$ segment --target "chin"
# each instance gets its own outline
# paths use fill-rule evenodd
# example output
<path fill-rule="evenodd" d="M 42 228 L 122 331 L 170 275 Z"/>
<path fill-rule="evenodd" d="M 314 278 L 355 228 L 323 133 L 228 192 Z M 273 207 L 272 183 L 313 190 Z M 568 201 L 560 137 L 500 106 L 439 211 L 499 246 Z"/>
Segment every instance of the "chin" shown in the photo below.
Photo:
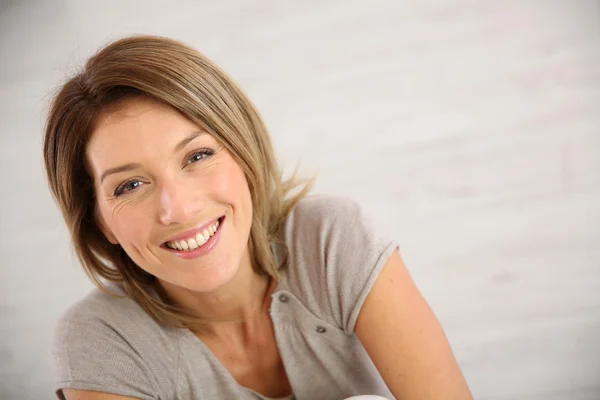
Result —
<path fill-rule="evenodd" d="M 182 287 L 195 292 L 204 293 L 214 292 L 225 286 L 232 281 L 233 281 L 238 271 L 238 267 L 239 263 L 235 263 L 230 260 L 217 263 L 212 266 L 203 266 L 196 268 L 175 280 L 165 280 L 176 286 Z"/>

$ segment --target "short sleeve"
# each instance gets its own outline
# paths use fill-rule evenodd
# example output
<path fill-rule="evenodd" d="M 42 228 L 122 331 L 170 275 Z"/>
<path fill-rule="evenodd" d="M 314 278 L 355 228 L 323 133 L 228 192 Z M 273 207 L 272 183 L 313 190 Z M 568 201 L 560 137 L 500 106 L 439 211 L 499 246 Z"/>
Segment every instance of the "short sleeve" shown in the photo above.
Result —
<path fill-rule="evenodd" d="M 58 399 L 62 399 L 62 389 L 69 388 L 96 391 L 133 397 L 146 400 L 156 399 L 156 392 L 152 384 L 152 373 L 141 357 L 127 341 L 119 331 L 106 320 L 99 309 L 79 304 L 67 311 L 57 324 L 55 332 L 52 353 L 55 371 L 57 378 L 56 387 Z"/>
<path fill-rule="evenodd" d="M 307 276 L 313 286 L 318 287 L 320 308 L 327 308 L 336 324 L 348 334 L 353 334 L 358 316 L 365 300 L 372 288 L 383 267 L 398 245 L 378 227 L 374 220 L 356 201 L 344 197 L 324 195 L 315 195 L 302 202 L 294 217 L 298 236 L 295 242 L 302 241 L 302 246 L 296 245 L 295 249 L 303 254 L 299 257 L 312 272 Z"/>

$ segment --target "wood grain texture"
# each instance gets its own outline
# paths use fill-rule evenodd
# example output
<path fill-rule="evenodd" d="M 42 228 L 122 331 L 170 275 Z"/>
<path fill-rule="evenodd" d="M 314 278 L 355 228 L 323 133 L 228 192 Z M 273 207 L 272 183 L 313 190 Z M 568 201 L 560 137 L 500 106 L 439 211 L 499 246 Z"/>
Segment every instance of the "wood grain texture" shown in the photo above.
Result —
<path fill-rule="evenodd" d="M 47 191 L 41 158 L 41 131 L 51 91 L 100 45 L 128 33 L 152 33 L 179 38 L 199 48 L 237 80 L 258 106 L 270 128 L 282 163 L 289 172 L 299 161 L 304 174 L 318 172 L 317 191 L 349 195 L 360 201 L 380 224 L 400 241 L 402 254 L 415 279 L 443 323 L 472 390 L 478 399 L 563 400 L 600 399 L 600 4 L 596 0 L 422 1 L 282 1 L 177 2 L 170 6 L 158 1 L 10 1 L 0 6 L 0 171 L 3 184 L 0 190 L 0 399 L 52 399 L 52 374 L 48 349 L 55 320 L 65 308 L 91 288 L 70 250 L 66 229 Z"/>

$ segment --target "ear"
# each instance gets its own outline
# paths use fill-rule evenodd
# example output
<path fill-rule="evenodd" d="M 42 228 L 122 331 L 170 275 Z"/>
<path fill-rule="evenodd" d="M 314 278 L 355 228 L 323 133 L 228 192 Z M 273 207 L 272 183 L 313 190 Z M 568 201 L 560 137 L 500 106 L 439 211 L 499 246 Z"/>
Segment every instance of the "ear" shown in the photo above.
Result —
<path fill-rule="evenodd" d="M 97 208 L 95 214 L 98 226 L 109 242 L 115 245 L 119 243 L 118 241 L 112 232 L 106 225 L 101 215 L 98 211 Z"/>

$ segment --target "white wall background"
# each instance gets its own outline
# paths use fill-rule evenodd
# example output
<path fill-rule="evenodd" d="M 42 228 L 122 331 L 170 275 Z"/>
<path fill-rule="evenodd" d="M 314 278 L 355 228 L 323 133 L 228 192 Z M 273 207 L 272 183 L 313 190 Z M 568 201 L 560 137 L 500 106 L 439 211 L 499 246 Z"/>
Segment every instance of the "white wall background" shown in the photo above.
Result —
<path fill-rule="evenodd" d="M 600 400 L 600 2 L 594 0 L 260 1 L 3 1 L 0 10 L 0 397 L 4 399 L 52 399 L 53 378 L 48 350 L 54 322 L 63 309 L 92 288 L 71 253 L 66 227 L 49 195 L 42 166 L 41 145 L 43 120 L 52 90 L 99 46 L 128 33 L 154 33 L 181 39 L 199 48 L 232 75 L 256 102 L 273 134 L 282 163 L 290 171 L 299 160 L 305 173 L 319 172 L 317 191 L 351 195 L 377 216 L 400 240 L 407 265 L 444 325 L 476 399 Z"/>

